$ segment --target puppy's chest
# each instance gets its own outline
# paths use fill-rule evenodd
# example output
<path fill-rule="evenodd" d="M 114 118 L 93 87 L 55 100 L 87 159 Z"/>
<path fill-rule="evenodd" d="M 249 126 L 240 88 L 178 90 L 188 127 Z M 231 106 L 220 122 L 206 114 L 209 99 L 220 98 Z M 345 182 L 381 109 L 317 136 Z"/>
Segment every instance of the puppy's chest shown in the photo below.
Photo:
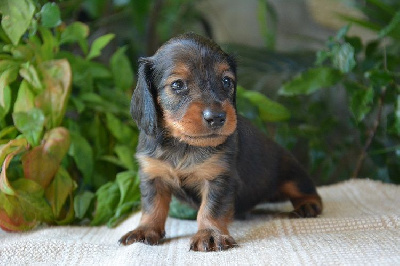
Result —
<path fill-rule="evenodd" d="M 185 186 L 194 187 L 201 185 L 206 181 L 212 180 L 222 174 L 227 173 L 229 169 L 228 165 L 225 161 L 222 154 L 217 153 L 206 156 L 197 156 L 191 153 L 180 156 L 170 156 L 166 157 L 162 155 L 156 156 L 152 156 L 141 154 L 137 154 L 137 158 L 142 172 L 146 174 L 150 179 L 159 178 L 163 179 L 166 182 L 174 186 L 183 187 Z"/>

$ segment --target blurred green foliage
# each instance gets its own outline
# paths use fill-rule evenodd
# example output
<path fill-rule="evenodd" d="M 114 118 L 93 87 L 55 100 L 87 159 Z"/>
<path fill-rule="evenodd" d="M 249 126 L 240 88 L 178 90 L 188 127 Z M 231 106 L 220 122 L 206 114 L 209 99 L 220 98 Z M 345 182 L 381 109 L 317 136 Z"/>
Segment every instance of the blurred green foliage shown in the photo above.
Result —
<path fill-rule="evenodd" d="M 316 181 L 321 184 L 331 183 L 350 178 L 366 177 L 393 183 L 400 183 L 400 88 L 399 84 L 400 70 L 400 3 L 396 1 L 382 1 L 368 0 L 357 7 L 366 15 L 366 19 L 357 19 L 343 16 L 346 20 L 376 32 L 376 38 L 364 44 L 359 36 L 347 36 L 350 25 L 340 29 L 336 35 L 327 41 L 326 48 L 317 53 L 315 66 L 299 74 L 280 88 L 279 94 L 289 98 L 280 98 L 292 110 L 294 123 L 281 125 L 277 130 L 280 141 L 288 146 L 294 145 L 299 139 L 307 144 L 306 153 L 311 174 L 321 177 Z"/>

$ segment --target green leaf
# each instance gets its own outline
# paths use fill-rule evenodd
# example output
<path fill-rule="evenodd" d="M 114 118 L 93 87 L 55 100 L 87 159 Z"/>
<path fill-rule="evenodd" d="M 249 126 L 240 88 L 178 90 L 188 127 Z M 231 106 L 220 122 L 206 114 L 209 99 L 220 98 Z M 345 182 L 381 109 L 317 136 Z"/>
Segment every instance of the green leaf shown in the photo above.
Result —
<path fill-rule="evenodd" d="M 113 217 L 108 221 L 107 226 L 111 227 L 115 226 L 118 222 L 135 209 L 137 209 L 140 205 L 140 198 L 139 179 L 136 171 L 128 171 L 122 172 L 117 174 L 115 183 L 119 186 L 120 194 L 120 200 L 116 209 Z"/>
<path fill-rule="evenodd" d="M 174 197 L 173 197 L 171 202 L 170 205 L 169 216 L 174 218 L 190 220 L 196 220 L 197 216 L 197 211 L 186 204 L 179 201 Z"/>
<path fill-rule="evenodd" d="M 9 196 L 2 193 L 0 193 L 0 228 L 7 231 L 25 231 L 33 228 L 37 225 L 38 221 L 29 221 L 29 222 L 24 219 L 24 215 L 23 210 L 19 207 L 20 205 L 17 198 L 13 196 Z"/>
<path fill-rule="evenodd" d="M 64 117 L 68 101 L 69 95 L 71 91 L 72 74 L 69 62 L 65 59 L 60 59 L 58 60 L 53 60 L 44 62 L 40 64 L 40 68 L 43 74 L 43 80 L 45 85 L 45 89 L 41 94 L 37 96 L 35 104 L 42 109 L 47 118 L 45 125 L 47 129 L 51 129 L 60 125 Z"/>
<path fill-rule="evenodd" d="M 70 137 L 71 135 L 71 145 L 68 154 L 72 156 L 78 168 L 81 172 L 83 176 L 85 184 L 91 184 L 92 177 L 93 173 L 93 167 L 94 163 L 93 152 L 92 148 L 88 141 L 80 134 L 71 132 Z"/>
<path fill-rule="evenodd" d="M 21 65 L 21 67 L 19 73 L 34 89 L 38 92 L 42 91 L 43 87 L 43 86 L 40 80 L 36 69 L 33 65 L 28 62 L 26 63 Z"/>
<path fill-rule="evenodd" d="M 17 79 L 19 66 L 18 64 L 12 61 L 6 60 L 2 61 L 0 61 L 0 91 L 5 87 L 7 86 Z"/>
<path fill-rule="evenodd" d="M 116 145 L 115 147 L 115 151 L 119 159 L 122 163 L 126 169 L 133 170 L 137 168 L 136 165 L 133 154 L 133 150 L 131 147 L 124 145 Z"/>
<path fill-rule="evenodd" d="M 18 44 L 21 37 L 26 31 L 31 22 L 35 9 L 34 3 L 30 0 L 2 0 L 0 3 L 0 13 L 2 13 L 2 18 L 1 25 L 4 31 L 10 39 L 14 45 Z"/>
<path fill-rule="evenodd" d="M 44 124 L 45 120 L 45 116 L 41 110 L 36 108 L 34 108 L 26 112 L 21 112 L 13 113 L 13 118 L 14 124 L 19 131 L 22 132 L 28 141 L 33 147 L 39 145 L 41 138 Z"/>
<path fill-rule="evenodd" d="M 28 83 L 26 80 L 23 80 L 20 85 L 18 92 L 17 98 L 14 104 L 14 106 L 13 113 L 24 112 L 28 112 L 35 107 L 34 100 L 35 100 L 35 96 L 33 92 L 32 92 Z"/>
<path fill-rule="evenodd" d="M 136 135 L 132 128 L 125 124 L 115 116 L 114 115 L 110 113 L 106 113 L 106 121 L 108 129 L 117 140 L 122 143 L 131 143 L 133 137 L 137 136 Z"/>
<path fill-rule="evenodd" d="M 393 17 L 388 25 L 380 30 L 378 34 L 379 38 L 383 38 L 387 36 L 390 36 L 393 31 L 398 29 L 400 25 L 400 11 L 397 11 L 395 15 Z"/>
<path fill-rule="evenodd" d="M 90 208 L 92 202 L 95 196 L 95 194 L 89 191 L 83 191 L 85 192 L 76 195 L 74 199 L 74 203 L 75 217 L 79 219 L 83 219 L 87 214 Z"/>
<path fill-rule="evenodd" d="M 339 46 L 335 46 L 333 50 L 332 51 L 332 57 L 333 55 L 332 62 L 334 67 L 338 69 L 343 73 L 347 73 L 351 71 L 356 65 L 354 48 L 348 43 L 344 43 Z"/>
<path fill-rule="evenodd" d="M 18 199 L 20 204 L 20 208 L 22 209 L 24 214 L 24 218 L 28 221 L 36 220 L 48 223 L 54 221 L 54 216 L 52 210 L 50 206 L 47 202 L 44 196 L 44 191 L 42 187 L 35 182 L 28 179 L 21 178 L 11 183 L 16 192 L 16 196 Z"/>
<path fill-rule="evenodd" d="M 345 26 L 344 26 L 338 30 L 338 31 L 335 37 L 336 41 L 339 41 L 344 38 L 347 34 L 350 28 L 350 24 L 349 24 Z"/>
<path fill-rule="evenodd" d="M 374 90 L 371 88 L 364 89 L 360 88 L 353 93 L 351 97 L 350 108 L 357 122 L 361 122 L 370 111 L 372 102 L 373 102 Z"/>
<path fill-rule="evenodd" d="M 390 120 L 391 124 L 389 128 L 389 132 L 398 136 L 400 136 L 400 95 L 397 95 L 397 97 L 395 105 L 395 109 L 392 116 Z M 389 121 L 389 117 L 390 117 L 389 115 L 388 119 Z"/>
<path fill-rule="evenodd" d="M 65 218 L 61 216 L 63 208 L 69 197 L 73 192 L 76 187 L 75 182 L 71 178 L 69 174 L 63 167 L 59 167 L 59 168 L 54 178 L 49 186 L 45 192 L 46 197 L 53 211 L 53 214 L 56 220 L 61 220 L 59 219 Z M 73 208 L 73 206 L 69 206 L 69 208 Z"/>
<path fill-rule="evenodd" d="M 107 223 L 114 215 L 115 210 L 119 203 L 120 199 L 120 192 L 119 188 L 117 184 L 113 182 L 109 182 L 98 189 L 96 193 L 97 199 L 97 205 L 95 214 L 93 219 L 90 224 L 93 226 L 95 226 Z"/>
<path fill-rule="evenodd" d="M 65 29 L 61 34 L 60 41 L 60 45 L 62 44 L 79 43 L 80 46 L 85 55 L 88 51 L 88 44 L 86 38 L 88 37 L 89 33 L 89 27 L 83 23 L 79 22 L 74 22 Z"/>
<path fill-rule="evenodd" d="M 133 76 L 134 78 L 132 67 L 131 67 L 129 59 L 125 56 L 126 47 L 121 47 L 115 52 L 111 58 L 110 65 L 110 66 L 112 73 L 114 82 L 116 87 L 123 90 L 128 90 L 132 88 L 133 84 Z"/>
<path fill-rule="evenodd" d="M 0 89 L 0 120 L 4 119 L 5 115 L 6 116 L 10 109 L 11 105 L 11 91 L 9 86 L 7 86 L 2 89 Z"/>
<path fill-rule="evenodd" d="M 395 83 L 395 79 L 394 74 L 385 70 L 376 69 L 374 70 L 373 70 L 366 72 L 364 76 L 369 79 L 372 85 L 376 88 L 380 88 L 385 87 L 392 83 Z"/>
<path fill-rule="evenodd" d="M 45 134 L 41 145 L 34 148 L 23 155 L 21 159 L 24 171 L 25 178 L 33 180 L 45 188 L 50 184 L 57 172 L 59 172 L 60 163 L 69 149 L 70 143 L 69 132 L 64 128 L 56 128 Z"/>
<path fill-rule="evenodd" d="M 124 171 L 126 172 L 121 172 L 117 174 L 116 178 L 116 182 L 120 190 L 121 194 L 119 205 L 121 205 L 127 202 L 135 201 L 139 201 L 140 199 L 140 191 L 139 186 L 140 180 L 138 176 L 136 171 Z"/>
<path fill-rule="evenodd" d="M 61 24 L 61 20 L 60 11 L 59 7 L 54 3 L 46 3 L 42 8 L 40 12 L 41 18 L 41 25 L 48 28 L 52 28 L 57 26 Z"/>
<path fill-rule="evenodd" d="M 16 194 L 13 188 L 10 184 L 7 175 L 7 170 L 9 166 L 11 161 L 14 157 L 16 155 L 28 149 L 28 147 L 26 139 L 21 138 L 19 139 L 15 139 L 8 142 L 7 144 L 0 146 L 0 161 L 1 165 L 0 180 L 0 192 L 12 196 Z"/>
<path fill-rule="evenodd" d="M 91 46 L 89 53 L 86 58 L 88 60 L 90 60 L 100 55 L 101 55 L 101 51 L 115 36 L 115 34 L 106 34 L 94 40 Z"/>
<path fill-rule="evenodd" d="M 326 67 L 319 67 L 315 68 L 312 68 L 294 77 L 291 81 L 287 82 L 279 89 L 278 94 L 288 96 L 301 95 L 307 95 L 312 93 L 320 89 L 332 86 L 339 82 L 342 77 L 341 73 L 337 70 Z"/>
<path fill-rule="evenodd" d="M 16 126 L 8 126 L 0 130 L 0 140 L 2 139 L 6 139 L 8 136 L 8 139 L 14 139 L 18 133 L 18 130 L 14 127 Z M 0 163 L 1 165 L 1 161 L 0 159 Z M 1 145 L 1 141 L 0 143 Z"/>
<path fill-rule="evenodd" d="M 264 95 L 258 92 L 254 91 L 246 90 L 239 86 L 238 86 L 237 90 L 240 95 L 245 98 L 249 100 L 252 104 L 258 108 L 260 118 L 264 121 L 280 121 L 287 120 L 290 116 L 290 112 L 282 105 L 269 99 Z"/>

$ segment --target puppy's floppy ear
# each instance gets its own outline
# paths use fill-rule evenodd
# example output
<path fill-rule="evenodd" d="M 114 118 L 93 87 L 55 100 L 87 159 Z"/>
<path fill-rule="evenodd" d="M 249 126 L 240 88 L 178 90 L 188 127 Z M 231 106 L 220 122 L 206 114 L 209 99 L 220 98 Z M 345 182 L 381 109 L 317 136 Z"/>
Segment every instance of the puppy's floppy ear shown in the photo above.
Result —
<path fill-rule="evenodd" d="M 131 103 L 131 109 L 130 109 L 132 117 L 136 122 L 138 127 L 142 130 L 144 130 L 147 135 L 155 135 L 157 127 L 157 117 L 155 99 L 155 90 L 154 86 L 152 82 L 152 68 L 153 64 L 149 58 L 140 58 L 139 61 L 138 77 L 137 84 L 132 96 Z"/>

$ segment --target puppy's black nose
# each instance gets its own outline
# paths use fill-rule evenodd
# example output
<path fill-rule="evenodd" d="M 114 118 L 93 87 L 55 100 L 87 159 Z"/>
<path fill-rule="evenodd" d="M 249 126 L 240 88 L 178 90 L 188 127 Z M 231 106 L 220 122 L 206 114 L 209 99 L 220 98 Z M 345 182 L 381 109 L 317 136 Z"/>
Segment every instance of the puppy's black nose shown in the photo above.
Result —
<path fill-rule="evenodd" d="M 222 111 L 216 111 L 209 109 L 205 109 L 203 112 L 203 117 L 206 122 L 207 122 L 208 126 L 214 129 L 218 128 L 223 126 L 226 120 L 226 113 Z"/>

